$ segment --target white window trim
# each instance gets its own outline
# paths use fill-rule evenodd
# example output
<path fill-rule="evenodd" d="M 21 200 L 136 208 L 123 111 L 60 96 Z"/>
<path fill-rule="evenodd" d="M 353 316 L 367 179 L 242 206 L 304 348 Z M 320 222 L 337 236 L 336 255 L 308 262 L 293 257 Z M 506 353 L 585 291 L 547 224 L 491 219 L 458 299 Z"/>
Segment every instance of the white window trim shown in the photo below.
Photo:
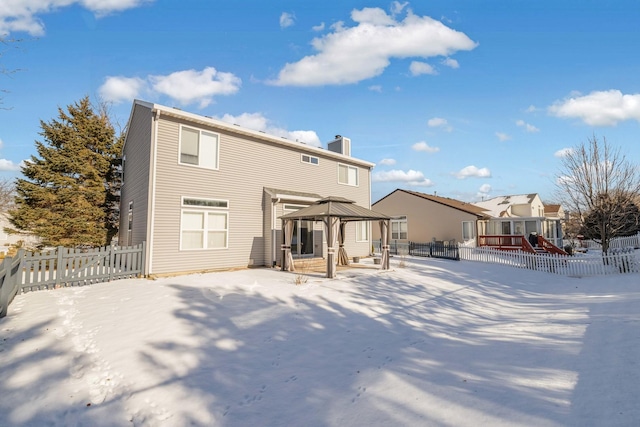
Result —
<path fill-rule="evenodd" d="M 181 203 L 182 207 L 180 217 L 180 226 L 179 230 L 180 234 L 179 250 L 187 252 L 196 251 L 214 251 L 227 250 L 229 247 L 230 219 L 229 210 L 229 201 L 224 199 L 214 199 L 197 197 L 181 196 Z M 211 212 L 220 213 L 226 215 L 226 230 L 225 243 L 224 247 L 212 248 L 207 248 L 207 229 L 203 230 L 204 234 L 203 248 L 183 248 L 183 225 L 182 225 L 184 213 L 201 213 L 205 215 L 205 224 L 206 222 L 206 215 Z M 204 206 L 184 205 L 184 199 L 194 199 L 227 203 L 227 207 L 210 207 Z"/>
<path fill-rule="evenodd" d="M 338 163 L 338 169 L 337 167 L 338 173 L 338 184 L 342 185 L 346 185 L 355 187 L 359 187 L 359 169 L 358 167 L 347 164 L 342 163 Z M 355 169 L 356 173 L 356 182 L 355 184 L 351 184 L 347 182 L 346 183 L 342 182 L 340 182 L 340 166 L 342 166 L 347 167 L 348 171 L 350 169 Z M 347 176 L 348 178 L 348 173 Z"/>
<path fill-rule="evenodd" d="M 368 242 L 369 240 L 370 226 L 370 222 L 368 221 L 357 221 L 359 222 L 355 222 L 357 228 L 356 229 L 356 242 Z M 365 231 L 365 237 L 358 239 L 358 235 L 363 233 L 359 233 L 359 231 L 363 225 L 364 223 Z"/>
<path fill-rule="evenodd" d="M 476 237 L 476 232 L 475 221 L 462 221 L 462 236 L 464 241 L 465 239 L 465 235 L 464 237 L 465 231 L 465 224 L 467 223 L 471 224 L 471 229 L 470 227 L 471 235 L 467 240 L 474 240 Z"/>
<path fill-rule="evenodd" d="M 406 216 L 399 216 L 395 217 L 392 217 L 390 221 L 390 230 L 391 240 L 408 240 L 408 221 Z M 407 225 L 406 228 L 406 233 L 407 235 L 405 239 L 400 238 L 400 227 L 398 227 L 398 236 L 397 238 L 393 238 L 393 223 L 404 223 Z"/>
<path fill-rule="evenodd" d="M 219 160 L 220 156 L 220 135 L 219 133 L 190 126 L 184 125 L 180 125 L 179 131 L 178 162 L 179 166 L 192 167 L 208 170 L 220 170 L 220 164 Z M 200 144 L 202 133 L 205 132 L 216 136 L 217 140 L 216 158 L 215 161 L 216 166 L 215 168 L 203 166 L 199 164 L 197 165 L 189 163 L 184 163 L 181 161 L 182 147 L 182 129 L 185 128 L 200 132 L 199 133 L 199 144 Z M 199 162 L 200 164 L 200 157 Z"/>
<path fill-rule="evenodd" d="M 310 155 L 301 153 L 301 157 L 300 158 L 302 163 L 310 164 L 314 166 L 319 166 L 319 158 L 315 156 Z M 310 161 L 306 161 L 305 162 L 304 157 L 308 157 Z M 317 163 L 314 163 L 310 160 L 315 158 L 316 162 Z"/>
<path fill-rule="evenodd" d="M 181 206 L 190 209 L 201 209 L 224 210 L 229 210 L 229 199 L 216 199 L 199 197 L 183 196 L 181 198 Z M 185 199 L 190 199 L 206 201 L 226 203 L 226 207 L 204 206 L 185 204 Z"/>

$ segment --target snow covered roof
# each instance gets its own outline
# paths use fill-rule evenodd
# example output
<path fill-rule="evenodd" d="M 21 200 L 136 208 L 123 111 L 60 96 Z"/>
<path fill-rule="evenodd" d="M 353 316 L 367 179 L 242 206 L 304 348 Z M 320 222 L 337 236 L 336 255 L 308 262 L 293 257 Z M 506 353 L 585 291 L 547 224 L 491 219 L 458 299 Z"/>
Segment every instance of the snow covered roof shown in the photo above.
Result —
<path fill-rule="evenodd" d="M 508 211 L 509 206 L 531 204 L 537 196 L 537 192 L 532 194 L 499 196 L 494 198 L 474 203 L 477 206 L 486 209 L 488 214 L 497 218 L 503 216 L 502 213 Z"/>

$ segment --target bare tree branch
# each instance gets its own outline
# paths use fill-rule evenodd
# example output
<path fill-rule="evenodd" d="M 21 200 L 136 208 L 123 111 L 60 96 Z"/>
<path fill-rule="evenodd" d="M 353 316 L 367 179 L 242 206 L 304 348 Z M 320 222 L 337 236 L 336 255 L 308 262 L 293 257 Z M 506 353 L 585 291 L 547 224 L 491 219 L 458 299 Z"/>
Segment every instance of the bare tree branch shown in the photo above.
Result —
<path fill-rule="evenodd" d="M 629 225 L 629 216 L 635 216 L 633 208 L 640 192 L 640 175 L 636 166 L 631 164 L 619 150 L 610 146 L 604 137 L 601 142 L 594 135 L 591 139 L 572 150 L 562 160 L 562 167 L 556 181 L 558 196 L 569 211 L 581 218 L 583 227 L 587 225 L 592 228 L 593 235 L 597 235 L 605 254 L 608 250 L 610 239 L 623 234 Z M 589 222 L 585 224 L 584 219 L 589 214 Z"/>

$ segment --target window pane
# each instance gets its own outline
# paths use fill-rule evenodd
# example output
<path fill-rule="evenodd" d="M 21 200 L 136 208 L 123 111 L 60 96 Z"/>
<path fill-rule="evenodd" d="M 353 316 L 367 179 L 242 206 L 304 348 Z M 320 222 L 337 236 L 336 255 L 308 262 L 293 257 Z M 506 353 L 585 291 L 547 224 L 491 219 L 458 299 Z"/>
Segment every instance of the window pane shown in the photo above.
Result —
<path fill-rule="evenodd" d="M 204 235 L 204 231 L 182 231 L 182 249 L 200 249 L 204 247 L 203 239 Z"/>
<path fill-rule="evenodd" d="M 204 217 L 202 213 L 194 212 L 184 212 L 182 219 L 182 230 L 202 230 L 204 222 L 203 221 Z"/>
<path fill-rule="evenodd" d="M 359 241 L 367 241 L 368 239 L 368 227 L 369 223 L 367 222 L 358 222 L 357 229 L 357 236 L 356 240 Z"/>
<path fill-rule="evenodd" d="M 472 226 L 473 222 L 463 222 L 463 240 L 468 240 L 472 238 L 473 236 L 472 230 L 473 230 Z"/>
<path fill-rule="evenodd" d="M 218 213 L 208 213 L 208 227 L 206 227 L 210 230 L 227 230 L 227 225 L 226 221 L 227 219 L 227 215 Z"/>
<path fill-rule="evenodd" d="M 358 169 L 356 168 L 351 167 L 347 169 L 349 174 L 348 179 L 348 183 L 351 185 L 358 185 Z"/>
<path fill-rule="evenodd" d="M 217 135 L 205 132 L 201 132 L 200 157 L 200 166 L 212 169 L 218 169 L 218 139 Z"/>
<path fill-rule="evenodd" d="M 181 137 L 181 156 L 180 161 L 183 163 L 193 164 L 198 165 L 198 143 L 199 131 L 183 127 Z"/>
<path fill-rule="evenodd" d="M 339 183 L 347 184 L 348 182 L 348 169 L 347 167 L 343 165 L 339 165 Z"/>
<path fill-rule="evenodd" d="M 226 239 L 227 231 L 208 231 L 208 248 L 226 248 Z"/>
<path fill-rule="evenodd" d="M 195 206 L 199 206 L 219 208 L 228 208 L 228 202 L 223 200 L 201 199 L 197 199 L 183 198 L 183 205 Z"/>
<path fill-rule="evenodd" d="M 310 160 L 311 163 L 316 165 L 319 164 L 319 159 L 315 157 L 311 157 Z"/>

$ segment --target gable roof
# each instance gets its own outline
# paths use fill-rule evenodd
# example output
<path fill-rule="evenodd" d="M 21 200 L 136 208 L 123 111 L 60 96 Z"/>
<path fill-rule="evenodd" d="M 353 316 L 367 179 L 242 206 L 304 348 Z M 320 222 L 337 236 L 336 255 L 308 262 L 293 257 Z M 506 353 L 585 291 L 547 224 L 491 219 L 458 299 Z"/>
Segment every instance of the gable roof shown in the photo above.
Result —
<path fill-rule="evenodd" d="M 384 214 L 356 205 L 355 202 L 341 197 L 332 196 L 319 200 L 315 203 L 307 207 L 280 217 L 282 219 L 299 219 L 317 221 L 321 221 L 328 217 L 335 217 L 339 218 L 343 221 L 355 221 L 378 220 L 390 219 L 390 217 Z"/>
<path fill-rule="evenodd" d="M 479 202 L 474 202 L 475 205 L 488 211 L 487 213 L 494 217 L 501 217 L 503 212 L 507 211 L 510 206 L 519 205 L 531 204 L 538 195 L 535 192 L 530 194 L 499 196 Z"/>
<path fill-rule="evenodd" d="M 545 214 L 555 214 L 557 215 L 561 209 L 561 205 L 559 204 L 545 204 L 544 206 L 544 210 Z"/>
<path fill-rule="evenodd" d="M 371 205 L 374 206 L 381 201 L 397 192 L 402 192 L 413 196 L 449 207 L 463 212 L 477 216 L 480 219 L 488 217 L 488 212 L 483 208 L 470 203 L 464 202 L 454 199 L 413 191 L 401 189 L 397 189 Z"/>
<path fill-rule="evenodd" d="M 304 142 L 290 140 L 285 137 L 270 135 L 261 131 L 257 131 L 209 117 L 187 112 L 180 109 L 161 105 L 136 99 L 134 100 L 126 129 L 130 129 L 130 125 L 137 106 L 141 106 L 151 110 L 154 113 L 159 114 L 161 118 L 164 115 L 186 120 L 190 122 L 213 127 L 233 133 L 251 137 L 255 139 L 298 150 L 339 160 L 348 163 L 371 169 L 376 164 L 364 160 L 334 152 L 323 148 L 305 144 Z M 127 135 L 125 135 L 125 145 L 127 140 Z"/>

